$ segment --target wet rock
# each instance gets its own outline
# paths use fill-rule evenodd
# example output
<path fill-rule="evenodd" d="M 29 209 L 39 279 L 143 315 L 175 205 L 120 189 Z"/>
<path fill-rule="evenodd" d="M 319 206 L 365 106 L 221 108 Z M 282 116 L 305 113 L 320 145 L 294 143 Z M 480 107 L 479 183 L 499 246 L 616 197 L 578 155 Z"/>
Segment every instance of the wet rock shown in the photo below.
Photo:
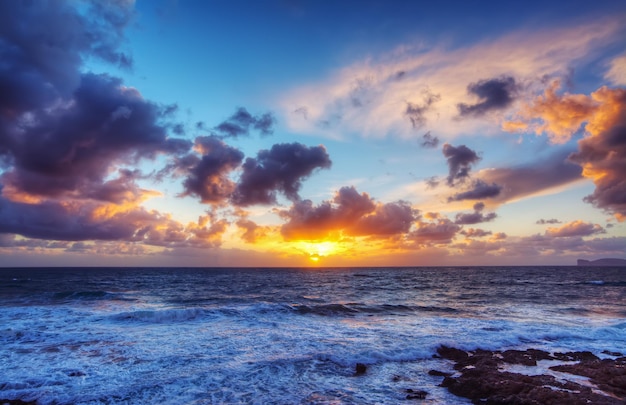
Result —
<path fill-rule="evenodd" d="M 406 389 L 405 392 L 407 393 L 406 398 L 408 400 L 420 400 L 425 399 L 428 394 L 428 392 L 421 390 Z"/>
<path fill-rule="evenodd" d="M 512 364 L 519 364 L 529 366 L 536 366 L 539 360 L 553 359 L 553 357 L 548 353 L 544 351 L 534 349 L 530 349 L 525 351 L 513 350 L 508 350 L 501 353 L 502 359 L 504 362 Z"/>
<path fill-rule="evenodd" d="M 592 404 L 611 405 L 623 404 L 626 399 L 626 369 L 620 359 L 600 361 L 596 356 L 589 352 L 576 352 L 551 354 L 538 350 L 516 351 L 510 350 L 505 352 L 480 350 L 459 353 L 459 349 L 448 348 L 444 346 L 438 353 L 444 358 L 455 361 L 454 368 L 461 373 L 456 378 L 451 375 L 444 376 L 441 386 L 446 388 L 453 394 L 470 399 L 475 404 L 497 405 L 512 404 L 518 405 L 543 404 Z M 554 360 L 556 359 L 580 362 L 576 364 L 551 367 L 556 370 L 589 377 L 599 388 L 610 395 L 605 395 L 581 384 L 559 379 L 549 375 L 528 375 L 504 371 L 500 368 L 504 363 L 534 366 L 538 360 Z"/>
<path fill-rule="evenodd" d="M 361 363 L 357 363 L 355 369 L 355 375 L 361 375 L 365 374 L 367 370 L 367 366 L 365 364 Z"/>
<path fill-rule="evenodd" d="M 605 350 L 601 353 L 606 354 L 615 357 L 620 357 L 625 356 L 620 352 L 616 352 Z"/>
<path fill-rule="evenodd" d="M 434 376 L 448 377 L 453 375 L 453 373 L 450 373 L 437 370 L 430 370 L 428 373 L 429 375 Z"/>
<path fill-rule="evenodd" d="M 460 361 L 465 360 L 469 357 L 468 353 L 462 350 L 441 345 L 437 350 L 437 353 L 443 358 L 455 361 Z"/>
<path fill-rule="evenodd" d="M 578 352 L 572 352 L 560 353 L 558 352 L 553 355 L 555 359 L 565 361 L 580 361 L 584 362 L 591 361 L 596 361 L 600 359 L 589 351 L 580 351 Z"/>
<path fill-rule="evenodd" d="M 620 359 L 608 359 L 592 361 L 582 361 L 576 364 L 561 365 L 550 367 L 553 370 L 582 376 L 589 377 L 591 382 L 597 385 L 599 389 L 623 399 L 626 400 L 626 359 L 618 358 Z"/>

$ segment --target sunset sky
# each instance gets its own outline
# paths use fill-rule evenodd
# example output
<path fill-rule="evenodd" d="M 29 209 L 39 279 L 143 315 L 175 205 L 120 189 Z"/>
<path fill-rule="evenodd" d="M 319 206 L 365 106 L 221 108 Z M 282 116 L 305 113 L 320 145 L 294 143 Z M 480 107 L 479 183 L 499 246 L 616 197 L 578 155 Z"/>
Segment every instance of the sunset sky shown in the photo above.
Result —
<path fill-rule="evenodd" d="M 0 0 L 0 266 L 271 266 L 572 265 L 579 258 L 626 257 L 626 1 L 500 2 L 340 1 L 270 0 L 258 1 L 118 1 L 105 2 Z"/>

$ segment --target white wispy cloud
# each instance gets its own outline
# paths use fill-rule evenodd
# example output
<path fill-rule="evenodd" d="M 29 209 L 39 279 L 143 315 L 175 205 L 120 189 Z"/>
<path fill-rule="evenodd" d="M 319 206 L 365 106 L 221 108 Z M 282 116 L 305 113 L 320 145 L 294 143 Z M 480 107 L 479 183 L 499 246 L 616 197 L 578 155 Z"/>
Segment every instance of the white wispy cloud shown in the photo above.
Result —
<path fill-rule="evenodd" d="M 387 54 L 361 60 L 340 69 L 322 80 L 291 89 L 278 100 L 283 120 L 292 132 L 338 138 L 355 135 L 371 138 L 399 137 L 406 138 L 421 136 L 430 129 L 433 134 L 447 140 L 463 134 L 487 134 L 499 131 L 501 121 L 516 105 L 515 101 L 503 108 L 495 108 L 484 115 L 459 118 L 459 103 L 470 105 L 480 102 L 479 94 L 468 92 L 468 85 L 498 78 L 514 78 L 517 98 L 529 97 L 542 90 L 547 85 L 546 78 L 565 77 L 577 63 L 593 56 L 596 50 L 619 39 L 622 28 L 619 17 L 580 25 L 537 30 L 520 30 L 491 41 L 485 41 L 462 47 L 404 45 Z M 608 75 L 618 81 L 621 63 L 616 59 Z M 419 114 L 413 122 L 407 113 L 409 105 L 412 113 Z"/>

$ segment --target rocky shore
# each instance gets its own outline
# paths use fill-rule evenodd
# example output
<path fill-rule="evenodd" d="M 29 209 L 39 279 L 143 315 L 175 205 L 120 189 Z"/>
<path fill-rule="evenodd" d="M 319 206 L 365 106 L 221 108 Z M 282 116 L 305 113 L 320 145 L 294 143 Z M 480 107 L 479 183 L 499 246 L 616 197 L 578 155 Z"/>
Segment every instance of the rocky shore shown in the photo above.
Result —
<path fill-rule="evenodd" d="M 454 362 L 454 372 L 432 370 L 429 374 L 443 376 L 441 386 L 458 396 L 470 399 L 475 404 L 493 405 L 580 404 L 591 404 L 614 405 L 626 403 L 626 357 L 621 353 L 603 351 L 603 359 L 590 352 L 549 353 L 541 350 L 530 349 L 523 351 L 514 350 L 500 351 L 480 350 L 466 351 L 441 345 L 437 351 L 437 356 Z M 525 372 L 514 372 L 521 369 Z"/>

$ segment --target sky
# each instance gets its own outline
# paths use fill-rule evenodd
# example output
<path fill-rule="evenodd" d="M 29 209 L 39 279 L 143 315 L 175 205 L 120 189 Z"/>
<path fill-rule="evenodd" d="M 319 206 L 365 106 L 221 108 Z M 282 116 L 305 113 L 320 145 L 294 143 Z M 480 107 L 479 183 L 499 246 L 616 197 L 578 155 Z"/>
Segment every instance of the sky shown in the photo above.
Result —
<path fill-rule="evenodd" d="M 219 1 L 168 0 L 62 1 L 0 1 L 0 266 L 391 266 L 574 265 L 577 259 L 626 258 L 626 24 L 625 1 L 492 2 L 488 1 L 309 1 L 305 0 Z"/>

